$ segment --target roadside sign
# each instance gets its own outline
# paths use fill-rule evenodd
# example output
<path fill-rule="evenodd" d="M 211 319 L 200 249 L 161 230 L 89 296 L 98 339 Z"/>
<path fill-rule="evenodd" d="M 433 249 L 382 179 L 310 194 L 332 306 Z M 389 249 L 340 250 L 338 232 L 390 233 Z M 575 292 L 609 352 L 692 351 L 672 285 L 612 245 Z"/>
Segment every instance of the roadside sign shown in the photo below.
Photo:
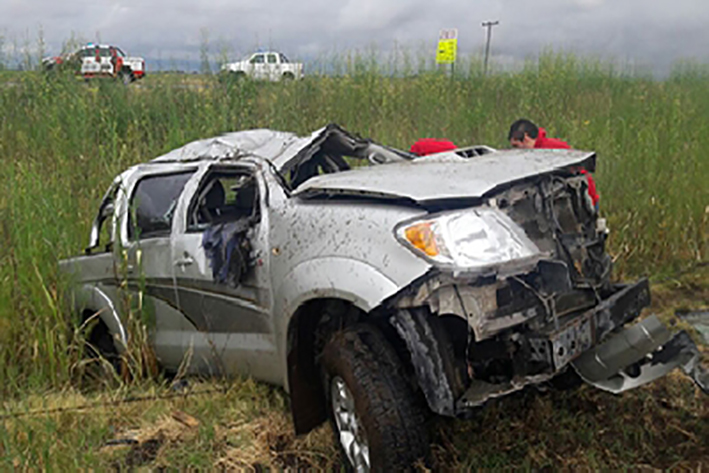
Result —
<path fill-rule="evenodd" d="M 439 39 L 436 57 L 436 63 L 441 64 L 451 64 L 455 63 L 457 52 L 457 29 L 453 28 L 454 29 L 442 29 L 439 34 Z"/>

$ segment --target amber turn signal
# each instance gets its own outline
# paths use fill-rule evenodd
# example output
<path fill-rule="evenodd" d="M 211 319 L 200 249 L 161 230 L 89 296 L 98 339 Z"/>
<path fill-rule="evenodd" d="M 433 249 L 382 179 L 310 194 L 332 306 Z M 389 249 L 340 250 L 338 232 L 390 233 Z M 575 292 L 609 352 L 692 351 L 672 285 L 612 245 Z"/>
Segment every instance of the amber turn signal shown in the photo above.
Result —
<path fill-rule="evenodd" d="M 435 239 L 434 233 L 431 227 L 433 225 L 429 222 L 424 222 L 413 225 L 405 229 L 405 237 L 412 246 L 418 249 L 428 256 L 435 256 L 439 255 L 439 249 Z"/>

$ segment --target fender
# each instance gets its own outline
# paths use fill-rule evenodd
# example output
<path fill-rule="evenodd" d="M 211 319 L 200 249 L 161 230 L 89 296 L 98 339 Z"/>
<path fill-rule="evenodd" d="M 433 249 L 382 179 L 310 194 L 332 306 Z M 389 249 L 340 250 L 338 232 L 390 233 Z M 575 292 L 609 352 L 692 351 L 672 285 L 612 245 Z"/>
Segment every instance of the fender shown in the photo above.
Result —
<path fill-rule="evenodd" d="M 99 318 L 104 322 L 114 339 L 120 342 L 116 344 L 116 348 L 121 354 L 125 351 L 127 344 L 127 337 L 125 328 L 113 301 L 105 291 L 94 285 L 84 284 L 72 291 L 72 302 L 73 308 L 76 313 L 81 313 L 88 309 L 98 314 Z"/>
<path fill-rule="evenodd" d="M 350 258 L 340 257 L 323 257 L 306 261 L 295 266 L 283 279 L 275 294 L 279 295 L 275 305 L 276 313 L 286 314 L 288 323 L 290 318 L 301 305 L 308 300 L 318 298 L 340 298 L 351 302 L 363 311 L 368 312 L 377 307 L 383 300 L 392 295 L 401 288 L 395 282 L 370 264 Z"/>
<path fill-rule="evenodd" d="M 358 308 L 367 313 L 380 305 L 382 301 L 396 293 L 402 287 L 374 267 L 364 262 L 350 258 L 338 257 L 322 257 L 303 262 L 293 267 L 283 279 L 275 292 L 274 309 L 277 341 L 282 365 L 280 370 L 284 375 L 284 387 L 289 390 L 287 363 L 288 348 L 287 343 L 288 327 L 293 316 L 300 307 L 311 299 L 334 298 L 349 301 Z M 412 280 L 417 276 L 412 274 Z"/>

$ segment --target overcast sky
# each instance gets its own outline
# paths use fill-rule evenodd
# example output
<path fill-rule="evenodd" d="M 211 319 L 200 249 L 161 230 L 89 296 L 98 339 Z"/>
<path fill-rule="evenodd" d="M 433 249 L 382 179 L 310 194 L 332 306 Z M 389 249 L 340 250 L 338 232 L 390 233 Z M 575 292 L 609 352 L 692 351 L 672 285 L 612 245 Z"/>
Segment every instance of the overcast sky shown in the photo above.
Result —
<path fill-rule="evenodd" d="M 204 33 L 208 35 L 210 51 L 215 57 L 220 50 L 228 50 L 230 58 L 237 58 L 258 46 L 272 46 L 295 58 L 313 59 L 348 50 L 376 47 L 387 51 L 396 43 L 419 53 L 429 50 L 433 56 L 440 28 L 459 28 L 459 53 L 475 53 L 483 50 L 485 35 L 481 21 L 498 19 L 501 24 L 493 29 L 492 51 L 498 63 L 507 63 L 533 56 L 546 48 L 569 51 L 650 66 L 656 71 L 663 71 L 679 59 L 692 59 L 709 63 L 709 0 L 342 0 L 143 0 L 0 0 L 0 34 L 3 38 L 6 57 L 17 53 L 24 43 L 35 43 L 40 29 L 44 32 L 47 54 L 58 54 L 62 45 L 72 34 L 84 40 L 98 40 L 120 46 L 129 54 L 142 56 L 155 62 L 159 57 L 164 68 L 171 61 L 197 60 Z"/>

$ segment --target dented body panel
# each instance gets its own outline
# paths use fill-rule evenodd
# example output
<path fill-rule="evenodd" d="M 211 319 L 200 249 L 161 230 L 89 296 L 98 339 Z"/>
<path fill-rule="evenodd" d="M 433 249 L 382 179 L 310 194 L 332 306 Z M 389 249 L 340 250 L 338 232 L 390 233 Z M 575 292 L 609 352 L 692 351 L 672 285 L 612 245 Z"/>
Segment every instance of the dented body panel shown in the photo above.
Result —
<path fill-rule="evenodd" d="M 675 366 L 702 378 L 695 350 L 686 340 L 663 336 L 652 343 L 623 344 L 613 340 L 650 303 L 647 280 L 628 285 L 611 284 L 611 261 L 604 247 L 608 235 L 589 198 L 586 177 L 578 173 L 595 169 L 595 153 L 565 150 L 496 151 L 486 147 L 468 148 L 421 158 L 358 137 L 332 124 L 306 136 L 260 129 L 196 141 L 119 175 L 103 199 L 85 255 L 60 262 L 76 282 L 71 298 L 74 312 L 97 315 L 123 344 L 131 344 L 124 325 L 129 310 L 136 310 L 135 303 L 155 316 L 151 329 L 157 359 L 170 370 L 184 364 L 190 373 L 248 375 L 291 389 L 297 431 L 306 431 L 323 418 L 317 379 L 319 351 L 330 333 L 363 319 L 386 328 L 431 409 L 444 416 L 465 416 L 473 407 L 531 384 L 541 384 L 573 366 L 588 381 L 604 389 L 619 391 L 653 379 Z M 613 381 L 628 364 L 635 364 L 665 342 L 679 346 L 660 368 L 642 368 L 638 381 Z M 598 374 L 595 351 L 614 361 Z M 127 291 L 135 307 L 125 305 Z M 356 161 L 372 164 L 351 169 Z M 617 351 L 635 351 L 615 357 Z"/>
<path fill-rule="evenodd" d="M 469 160 L 458 155 L 453 151 L 409 161 L 397 162 L 385 167 L 368 167 L 359 169 L 355 172 L 321 175 L 309 180 L 295 191 L 295 195 L 308 195 L 323 193 L 359 195 L 366 194 L 377 196 L 406 198 L 421 203 L 454 199 L 478 199 L 504 186 L 555 171 L 575 166 L 590 170 L 595 169 L 595 154 L 581 151 L 561 150 L 503 150 L 474 158 L 474 166 L 460 166 Z M 408 179 L 400 179 L 405 174 Z"/>

